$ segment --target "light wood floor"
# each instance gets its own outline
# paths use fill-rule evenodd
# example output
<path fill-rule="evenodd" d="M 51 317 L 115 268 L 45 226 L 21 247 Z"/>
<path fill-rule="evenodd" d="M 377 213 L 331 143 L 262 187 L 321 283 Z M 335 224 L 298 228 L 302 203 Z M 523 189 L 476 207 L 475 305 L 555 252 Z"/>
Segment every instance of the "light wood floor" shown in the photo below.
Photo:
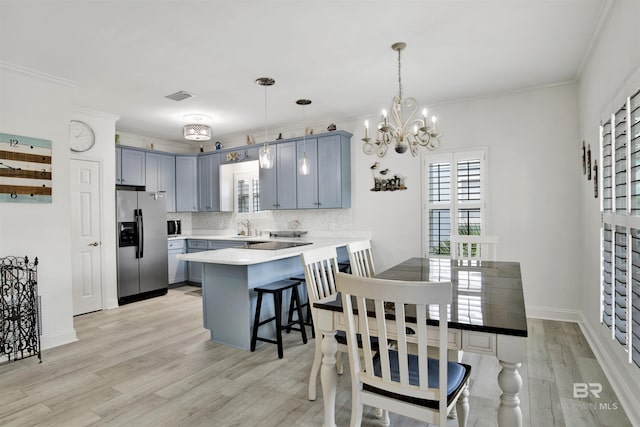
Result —
<path fill-rule="evenodd" d="M 169 290 L 168 295 L 110 310 L 79 316 L 74 320 L 79 342 L 44 351 L 42 364 L 32 358 L 0 366 L 0 426 L 53 425 L 60 426 L 112 425 L 117 426 L 322 426 L 322 396 L 319 388 L 317 402 L 307 400 L 307 382 L 313 355 L 313 340 L 303 346 L 297 332 L 286 337 L 285 358 L 278 360 L 275 345 L 263 343 L 253 354 L 209 342 L 208 331 L 202 328 L 201 299 L 187 293 L 195 288 L 182 287 Z M 626 426 L 630 423 L 580 331 L 575 324 L 530 319 L 527 343 L 527 360 L 522 369 L 523 389 L 520 397 L 525 426 Z M 499 391 L 495 381 L 499 368 L 495 358 L 466 353 L 464 361 L 474 366 L 472 370 L 469 426 L 495 426 Z M 347 372 L 339 378 L 336 416 L 338 426 L 348 426 L 350 415 L 350 378 Z M 574 382 L 600 382 L 604 387 L 599 400 L 572 399 Z M 392 415 L 392 426 L 414 426 L 425 425 L 403 417 Z M 363 426 L 379 425 L 371 409 L 366 407 Z M 458 425 L 453 419 L 448 425 Z"/>

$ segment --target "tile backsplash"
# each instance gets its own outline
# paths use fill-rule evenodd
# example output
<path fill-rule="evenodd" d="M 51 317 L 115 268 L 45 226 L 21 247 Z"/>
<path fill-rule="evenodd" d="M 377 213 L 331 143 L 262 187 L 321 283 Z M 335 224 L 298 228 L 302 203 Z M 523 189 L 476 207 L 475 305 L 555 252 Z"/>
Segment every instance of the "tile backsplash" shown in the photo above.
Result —
<path fill-rule="evenodd" d="M 244 221 L 248 218 L 251 222 L 253 230 L 258 231 L 290 230 L 294 229 L 308 231 L 317 234 L 329 233 L 337 231 L 349 231 L 353 229 L 351 209 L 328 209 L 324 210 L 286 210 L 261 212 L 252 217 L 231 212 L 218 212 L 168 213 L 168 219 L 181 219 L 183 233 L 199 233 L 229 231 L 234 232 L 238 231 L 240 221 Z"/>

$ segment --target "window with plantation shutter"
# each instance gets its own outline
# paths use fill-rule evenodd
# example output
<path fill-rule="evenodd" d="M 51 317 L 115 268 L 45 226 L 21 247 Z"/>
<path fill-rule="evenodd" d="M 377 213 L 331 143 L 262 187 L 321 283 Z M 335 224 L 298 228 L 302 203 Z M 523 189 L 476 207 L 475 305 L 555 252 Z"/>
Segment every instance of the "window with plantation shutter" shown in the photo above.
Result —
<path fill-rule="evenodd" d="M 468 235 L 481 234 L 484 226 L 485 177 L 486 151 L 482 150 L 429 155 L 424 158 L 423 178 L 425 193 L 425 228 L 424 239 L 427 256 L 448 256 L 450 252 L 450 234 L 463 234 Z"/>
<path fill-rule="evenodd" d="M 619 345 L 628 355 L 628 362 L 640 367 L 640 91 L 626 99 L 625 103 L 600 126 L 600 163 L 602 167 L 602 178 L 600 184 L 602 222 L 601 237 L 601 324 L 609 330 L 613 345 Z"/>

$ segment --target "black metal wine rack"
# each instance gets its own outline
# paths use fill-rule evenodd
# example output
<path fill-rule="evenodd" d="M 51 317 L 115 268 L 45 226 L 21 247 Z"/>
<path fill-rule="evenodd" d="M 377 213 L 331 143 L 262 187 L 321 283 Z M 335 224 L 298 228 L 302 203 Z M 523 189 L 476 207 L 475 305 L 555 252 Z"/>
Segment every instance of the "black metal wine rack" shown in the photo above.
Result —
<path fill-rule="evenodd" d="M 37 273 L 38 257 L 31 262 L 26 255 L 24 258 L 9 256 L 0 258 L 0 364 L 37 355 L 41 363 L 41 346 L 40 339 L 41 333 L 40 302 L 37 290 Z"/>

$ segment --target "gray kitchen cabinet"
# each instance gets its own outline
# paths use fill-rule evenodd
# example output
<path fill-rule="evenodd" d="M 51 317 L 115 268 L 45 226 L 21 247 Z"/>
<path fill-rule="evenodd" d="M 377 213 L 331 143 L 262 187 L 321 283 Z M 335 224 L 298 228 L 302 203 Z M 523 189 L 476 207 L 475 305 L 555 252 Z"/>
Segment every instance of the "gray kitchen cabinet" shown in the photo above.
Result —
<path fill-rule="evenodd" d="M 197 170 L 198 176 L 198 211 L 220 211 L 220 163 L 221 161 L 219 152 L 214 154 L 202 155 L 198 157 L 198 166 Z"/>
<path fill-rule="evenodd" d="M 296 182 L 297 171 L 296 148 L 296 141 L 281 143 L 271 145 L 271 150 L 276 149 L 276 165 L 271 169 L 266 169 L 260 168 L 260 206 L 261 210 L 291 209 L 296 209 L 297 205 Z"/>
<path fill-rule="evenodd" d="M 306 175 L 297 174 L 297 209 L 304 209 L 318 208 L 318 179 L 317 138 L 307 138 L 306 141 L 297 141 L 296 146 L 298 159 L 302 158 L 305 152 L 310 166 L 310 173 Z"/>
<path fill-rule="evenodd" d="M 168 241 L 168 272 L 169 284 L 179 283 L 187 280 L 187 261 L 178 260 L 177 255 L 185 253 L 185 240 L 179 239 Z"/>
<path fill-rule="evenodd" d="M 190 261 L 188 264 L 188 279 L 190 282 L 201 283 L 202 281 L 202 277 L 203 263 Z M 208 250 L 208 242 L 205 240 L 187 240 L 187 253 L 193 253 L 200 252 Z"/>
<path fill-rule="evenodd" d="M 182 156 L 180 155 L 175 157 L 176 171 L 176 212 L 194 212 L 198 210 L 197 206 L 198 192 L 197 161 L 197 156 Z"/>
<path fill-rule="evenodd" d="M 116 169 L 116 184 L 121 184 L 122 176 L 122 164 L 121 149 L 120 147 L 116 147 L 115 151 Z"/>
<path fill-rule="evenodd" d="M 318 208 L 351 208 L 351 183 L 350 138 L 340 134 L 326 136 L 318 137 L 317 153 L 318 165 Z"/>
<path fill-rule="evenodd" d="M 147 152 L 145 160 L 146 164 L 145 168 L 146 182 L 146 191 L 164 193 L 166 201 L 167 212 L 176 212 L 176 206 L 175 194 L 176 180 L 175 156 L 166 154 L 152 153 Z"/>
<path fill-rule="evenodd" d="M 237 247 L 243 246 L 245 242 L 241 240 L 236 241 L 222 240 L 213 240 L 189 239 L 187 242 L 187 253 L 194 253 L 209 250 L 216 250 Z M 190 282 L 201 283 L 202 281 L 203 263 L 197 262 L 188 262 L 188 279 Z"/>
<path fill-rule="evenodd" d="M 297 209 L 325 208 L 350 208 L 350 142 L 349 137 L 338 133 L 329 135 L 297 141 L 297 158 L 301 159 L 305 151 L 310 165 L 310 175 L 297 175 Z"/>
<path fill-rule="evenodd" d="M 119 184 L 135 186 L 144 186 L 146 177 L 145 168 L 145 151 L 123 148 L 121 148 L 121 178 Z"/>

